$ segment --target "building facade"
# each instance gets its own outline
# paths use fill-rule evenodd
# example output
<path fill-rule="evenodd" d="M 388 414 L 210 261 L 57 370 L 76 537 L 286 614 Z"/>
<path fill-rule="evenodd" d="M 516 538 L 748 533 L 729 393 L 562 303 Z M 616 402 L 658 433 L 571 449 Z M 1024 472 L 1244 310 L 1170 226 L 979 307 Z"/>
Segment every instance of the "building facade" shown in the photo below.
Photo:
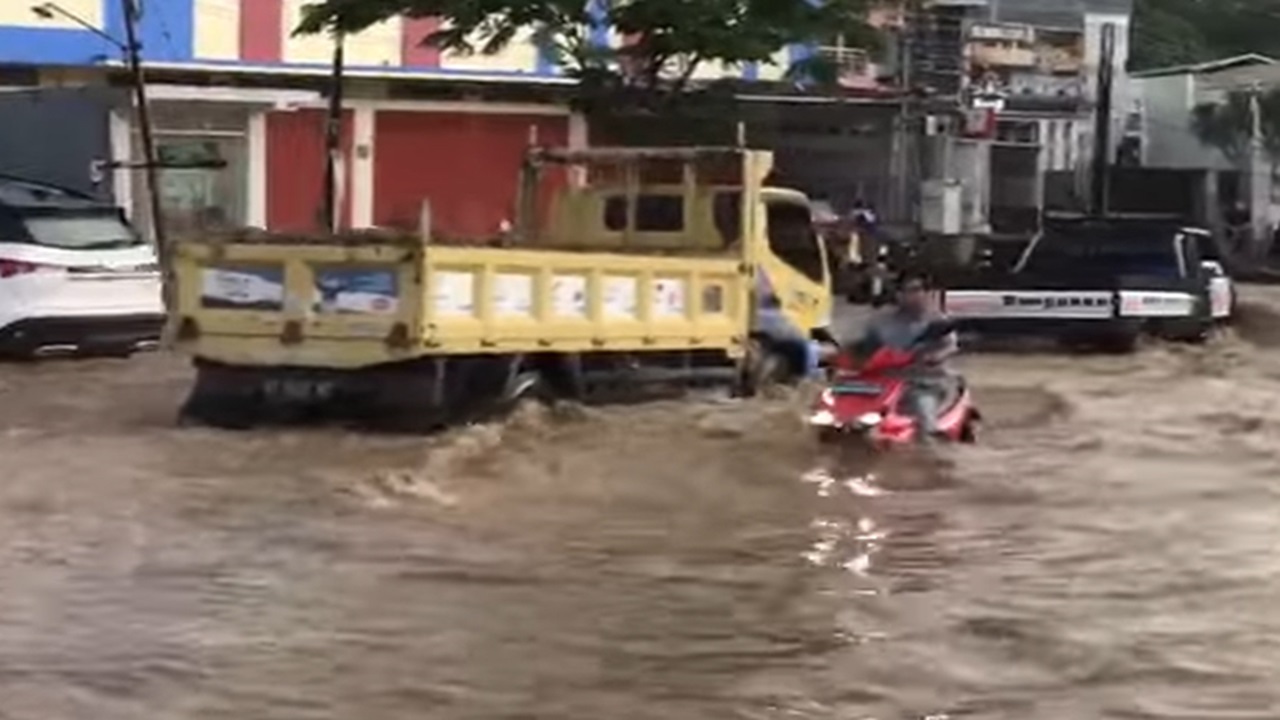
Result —
<path fill-rule="evenodd" d="M 1260 155 L 1251 166 L 1247 157 L 1229 157 L 1221 149 L 1205 145 L 1192 130 L 1192 119 L 1196 107 L 1203 104 L 1224 102 L 1230 93 L 1256 90 L 1264 93 L 1280 89 L 1280 61 L 1255 53 L 1210 62 L 1150 70 L 1135 74 L 1133 84 L 1137 106 L 1135 124 L 1139 128 L 1142 164 L 1150 167 L 1210 171 L 1217 184 L 1215 191 L 1224 205 L 1244 204 L 1250 208 L 1255 232 L 1261 235 L 1280 224 L 1280 175 L 1273 159 Z"/>
<path fill-rule="evenodd" d="M 164 164 L 222 164 L 221 168 L 164 169 L 160 189 L 167 221 L 178 232 L 200 228 L 254 226 L 290 231 L 317 227 L 325 153 L 323 145 L 326 85 L 334 46 L 329 37 L 293 35 L 307 0 L 142 0 L 139 33 L 148 74 L 159 156 Z M 515 180 L 523 150 L 535 135 L 540 144 L 586 143 L 585 123 L 568 109 L 561 90 L 571 82 L 527 34 L 494 55 L 443 52 L 423 45 L 421 40 L 438 27 L 435 20 L 396 18 L 346 38 L 346 118 L 340 178 L 342 224 L 354 227 L 415 224 L 422 200 L 431 200 L 436 227 L 447 236 L 492 234 L 514 211 Z M 38 13 L 27 0 L 0 1 L 0 87 L 28 94 L 39 90 L 122 86 L 124 62 L 117 41 L 125 36 L 121 0 L 57 0 L 53 12 Z M 137 159 L 138 142 L 128 103 L 102 101 L 96 106 L 104 118 L 107 147 L 68 162 L 65 149 L 47 144 L 52 179 L 67 181 L 65 167 L 81 167 L 97 189 L 107 188 L 125 208 L 139 209 L 141 174 L 120 168 L 92 181 L 104 167 Z M 780 80 L 796 50 L 783 49 L 774 62 L 742 67 L 703 66 L 694 77 Z M 19 156 L 0 147 L 0 167 L 39 173 L 33 151 Z M 54 111 L 36 105 L 25 109 L 34 128 Z M 599 43 L 617 42 L 601 33 Z M 133 213 L 144 225 L 146 212 Z"/>

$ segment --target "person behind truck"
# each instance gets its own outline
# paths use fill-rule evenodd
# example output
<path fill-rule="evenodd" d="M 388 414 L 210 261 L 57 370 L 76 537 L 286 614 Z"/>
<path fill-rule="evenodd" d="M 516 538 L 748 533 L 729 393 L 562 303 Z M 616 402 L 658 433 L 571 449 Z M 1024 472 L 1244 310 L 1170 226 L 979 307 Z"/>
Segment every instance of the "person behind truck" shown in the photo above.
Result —
<path fill-rule="evenodd" d="M 879 239 L 879 226 L 878 217 L 874 209 L 867 202 L 860 198 L 855 200 L 849 214 L 850 220 L 856 235 L 850 249 L 850 259 L 854 262 L 861 262 L 862 258 L 875 257 Z"/>
<path fill-rule="evenodd" d="M 938 306 L 937 298 L 927 277 L 921 273 L 906 271 L 898 278 L 895 304 L 872 317 L 861 337 L 851 347 L 851 360 L 858 365 L 880 348 L 887 347 L 899 350 L 917 352 L 917 363 L 904 371 L 909 379 L 903 408 L 915 421 L 921 443 L 929 443 L 941 436 L 937 423 L 942 402 L 957 386 L 959 380 L 948 365 L 948 360 L 958 353 L 958 341 L 954 331 L 924 347 L 917 347 L 917 342 L 932 323 L 947 319 Z"/>

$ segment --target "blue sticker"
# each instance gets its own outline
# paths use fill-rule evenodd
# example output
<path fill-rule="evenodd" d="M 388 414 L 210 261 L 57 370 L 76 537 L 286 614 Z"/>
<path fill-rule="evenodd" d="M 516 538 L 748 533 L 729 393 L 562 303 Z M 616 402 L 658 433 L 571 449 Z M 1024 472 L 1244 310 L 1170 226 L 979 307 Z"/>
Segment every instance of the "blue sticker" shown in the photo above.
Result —
<path fill-rule="evenodd" d="M 336 269 L 317 269 L 314 275 L 315 299 L 313 308 L 317 313 L 334 314 L 390 315 L 398 312 L 398 279 L 395 270 Z"/>
<path fill-rule="evenodd" d="M 201 272 L 201 306 L 210 309 L 233 309 L 271 311 L 279 311 L 283 309 L 285 289 L 283 269 L 278 267 L 239 267 L 226 266 L 203 268 Z"/>

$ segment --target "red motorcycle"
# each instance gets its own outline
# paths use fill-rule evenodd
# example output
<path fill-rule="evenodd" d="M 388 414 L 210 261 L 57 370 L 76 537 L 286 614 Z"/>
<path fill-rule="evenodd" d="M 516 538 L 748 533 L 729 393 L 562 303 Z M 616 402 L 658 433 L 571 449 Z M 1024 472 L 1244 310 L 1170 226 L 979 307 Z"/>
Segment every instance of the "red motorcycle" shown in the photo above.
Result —
<path fill-rule="evenodd" d="M 953 323 L 941 321 L 930 325 L 908 352 L 886 347 L 875 348 L 860 365 L 855 365 L 847 352 L 840 352 L 830 370 L 830 381 L 819 397 L 808 420 L 825 443 L 855 437 L 879 450 L 914 443 L 918 433 L 915 421 L 902 405 L 908 382 L 899 372 L 917 363 L 922 351 L 954 331 Z M 976 441 L 980 415 L 969 390 L 961 379 L 942 401 L 937 426 L 946 439 L 957 442 L 972 443 Z"/>

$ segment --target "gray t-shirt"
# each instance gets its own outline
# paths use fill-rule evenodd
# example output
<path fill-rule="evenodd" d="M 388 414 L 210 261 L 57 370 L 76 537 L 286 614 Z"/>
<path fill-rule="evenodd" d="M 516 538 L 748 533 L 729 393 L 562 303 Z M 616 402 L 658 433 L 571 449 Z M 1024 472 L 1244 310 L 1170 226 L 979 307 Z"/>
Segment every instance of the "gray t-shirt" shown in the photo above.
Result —
<path fill-rule="evenodd" d="M 932 323 L 946 319 L 942 314 L 931 313 L 920 316 L 913 316 L 897 308 L 893 308 L 871 317 L 858 347 L 873 352 L 876 348 L 887 347 L 904 351 L 928 351 L 943 347 L 956 341 L 954 333 L 925 344 L 917 345 L 918 340 Z M 945 377 L 951 373 L 944 360 L 944 363 L 933 365 L 919 364 L 903 371 L 907 374 L 916 378 Z"/>

